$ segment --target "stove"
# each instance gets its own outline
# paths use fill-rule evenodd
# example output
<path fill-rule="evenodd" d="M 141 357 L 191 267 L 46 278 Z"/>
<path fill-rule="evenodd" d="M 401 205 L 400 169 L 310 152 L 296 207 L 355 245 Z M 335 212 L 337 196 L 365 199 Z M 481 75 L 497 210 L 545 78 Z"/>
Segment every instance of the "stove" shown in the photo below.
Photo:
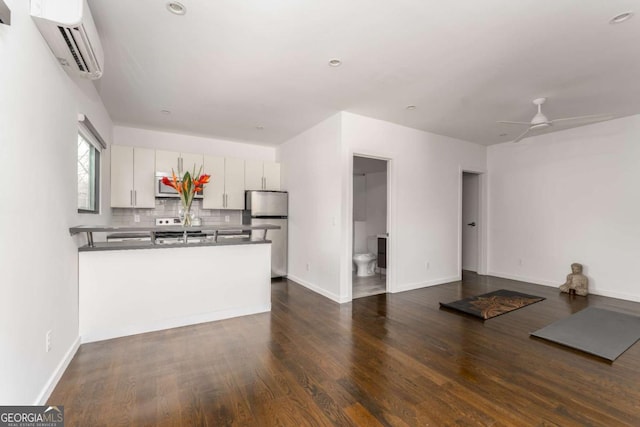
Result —
<path fill-rule="evenodd" d="M 156 243 L 166 244 L 175 243 L 184 243 L 185 231 L 155 231 Z M 203 242 L 207 238 L 207 234 L 205 234 L 200 231 L 190 231 L 186 230 L 187 242 Z M 156 226 L 180 226 L 181 222 L 179 218 L 156 218 L 155 222 Z"/>

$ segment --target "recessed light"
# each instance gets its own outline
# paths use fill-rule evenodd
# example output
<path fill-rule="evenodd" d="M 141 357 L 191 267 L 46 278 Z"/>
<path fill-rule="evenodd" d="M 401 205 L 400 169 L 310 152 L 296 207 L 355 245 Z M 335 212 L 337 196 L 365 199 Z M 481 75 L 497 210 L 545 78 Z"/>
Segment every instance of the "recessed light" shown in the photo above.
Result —
<path fill-rule="evenodd" d="M 619 24 L 628 20 L 634 15 L 633 12 L 626 12 L 615 16 L 608 22 L 611 24 Z"/>
<path fill-rule="evenodd" d="M 161 113 L 165 115 L 167 115 L 171 114 L 171 111 L 169 110 L 163 109 L 165 110 L 161 110 Z"/>
<path fill-rule="evenodd" d="M 166 6 L 169 11 L 174 14 L 179 15 L 185 15 L 186 13 L 186 7 L 182 4 L 178 2 L 168 2 Z"/>
<path fill-rule="evenodd" d="M 405 108 L 408 110 L 416 110 L 417 107 L 414 105 L 410 105 Z"/>
<path fill-rule="evenodd" d="M 331 59 L 328 63 L 329 66 L 334 67 L 339 67 L 341 64 L 342 66 L 342 61 L 338 59 Z"/>
<path fill-rule="evenodd" d="M 260 125 L 259 125 L 255 127 L 257 128 L 255 129 L 260 130 L 264 130 L 264 126 Z"/>

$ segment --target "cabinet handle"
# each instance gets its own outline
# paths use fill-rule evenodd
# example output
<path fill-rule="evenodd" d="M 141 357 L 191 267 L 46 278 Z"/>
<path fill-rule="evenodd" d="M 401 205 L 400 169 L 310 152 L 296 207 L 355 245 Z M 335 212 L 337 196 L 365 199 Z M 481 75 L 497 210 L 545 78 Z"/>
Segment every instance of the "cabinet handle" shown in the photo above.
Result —
<path fill-rule="evenodd" d="M 133 198 L 133 190 L 130 190 L 130 205 L 132 206 L 134 205 Z"/>
<path fill-rule="evenodd" d="M 134 190 L 134 206 L 137 206 L 137 190 Z"/>
<path fill-rule="evenodd" d="M 266 178 L 264 177 L 262 177 L 262 189 L 265 190 L 266 188 Z"/>
<path fill-rule="evenodd" d="M 223 192 L 222 197 L 222 207 L 225 207 L 225 195 Z"/>

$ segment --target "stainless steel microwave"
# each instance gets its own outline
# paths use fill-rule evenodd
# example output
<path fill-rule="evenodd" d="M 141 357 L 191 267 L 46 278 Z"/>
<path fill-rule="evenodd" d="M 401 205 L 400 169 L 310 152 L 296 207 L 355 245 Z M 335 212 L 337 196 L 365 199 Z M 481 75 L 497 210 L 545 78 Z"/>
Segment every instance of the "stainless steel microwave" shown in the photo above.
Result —
<path fill-rule="evenodd" d="M 179 198 L 180 196 L 176 189 L 170 186 L 166 185 L 162 182 L 163 177 L 169 177 L 170 180 L 172 175 L 163 173 L 156 173 L 155 185 L 156 191 L 155 198 Z M 193 198 L 203 198 L 203 191 L 199 191 Z"/>

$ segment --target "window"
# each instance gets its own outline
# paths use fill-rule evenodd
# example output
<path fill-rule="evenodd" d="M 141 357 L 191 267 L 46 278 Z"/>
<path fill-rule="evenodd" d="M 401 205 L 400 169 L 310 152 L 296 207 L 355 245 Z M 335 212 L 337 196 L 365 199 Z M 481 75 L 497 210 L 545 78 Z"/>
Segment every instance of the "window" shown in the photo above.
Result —
<path fill-rule="evenodd" d="M 99 208 L 100 168 L 100 146 L 92 132 L 81 125 L 78 134 L 77 166 L 78 184 L 78 213 L 99 213 Z"/>

